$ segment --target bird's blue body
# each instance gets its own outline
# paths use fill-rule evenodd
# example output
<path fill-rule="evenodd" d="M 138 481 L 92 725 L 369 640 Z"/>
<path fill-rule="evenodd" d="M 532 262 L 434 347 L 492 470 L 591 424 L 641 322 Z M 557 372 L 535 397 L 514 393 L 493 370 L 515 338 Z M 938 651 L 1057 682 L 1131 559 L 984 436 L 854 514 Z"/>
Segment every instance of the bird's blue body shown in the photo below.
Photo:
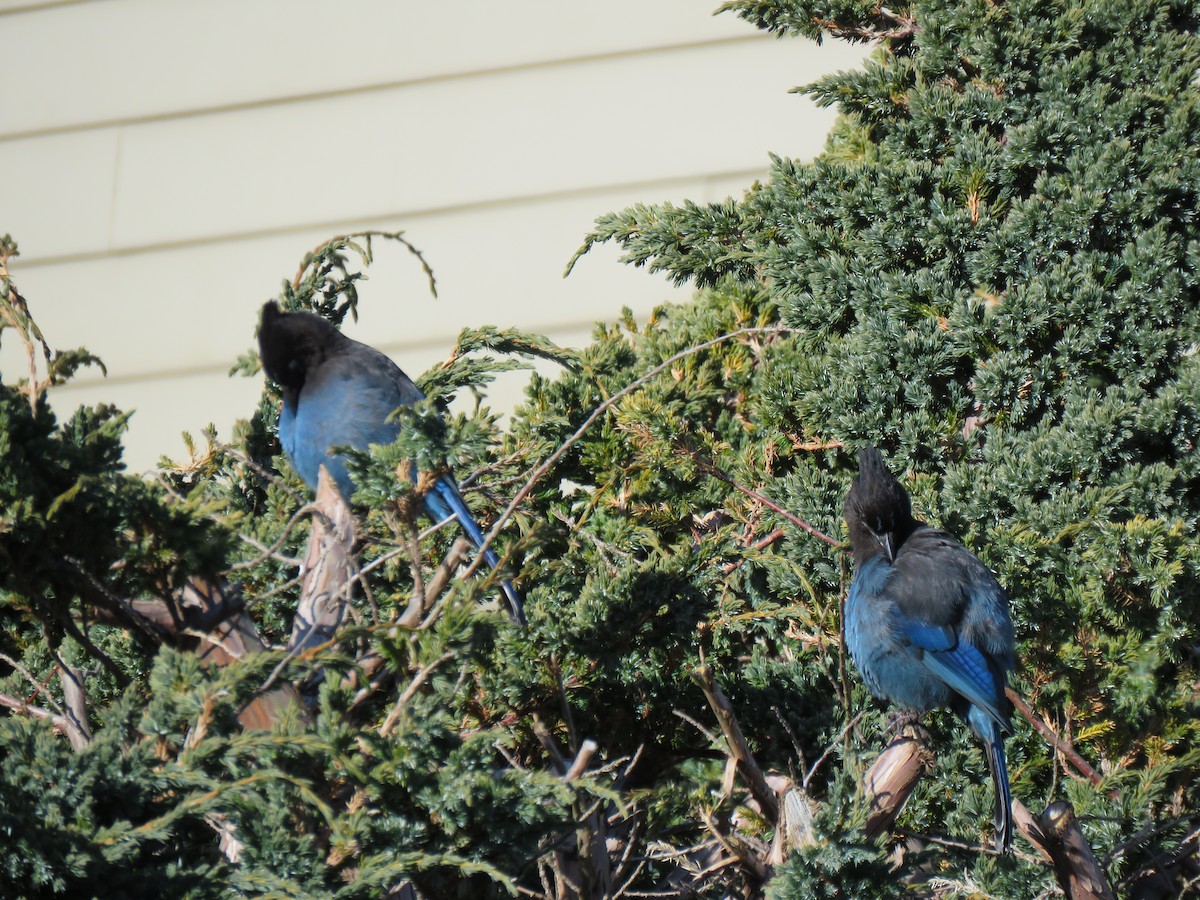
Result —
<path fill-rule="evenodd" d="M 1007 674 L 1014 667 L 1014 634 L 1005 593 L 985 565 L 949 534 L 913 520 L 907 494 L 886 468 L 879 453 L 872 448 L 860 454 L 860 474 L 846 500 L 846 514 L 856 558 L 856 569 L 845 607 L 845 639 L 851 655 L 871 693 L 898 706 L 920 712 L 946 705 L 963 717 L 972 733 L 983 742 L 996 790 L 997 846 L 1006 849 L 1011 837 L 1011 805 L 1002 738 L 1010 730 L 1005 693 Z"/>
<path fill-rule="evenodd" d="M 333 448 L 344 447 L 366 450 L 371 444 L 391 444 L 399 434 L 400 425 L 391 415 L 400 407 L 413 405 L 425 396 L 398 366 L 378 350 L 344 336 L 325 320 L 311 313 L 283 313 L 271 302 L 264 307 L 260 335 L 260 350 L 267 375 L 282 387 L 283 403 L 278 422 L 279 439 L 288 458 L 305 483 L 315 490 L 321 466 L 326 468 L 347 501 L 354 495 L 354 484 L 342 457 Z M 427 514 L 437 522 L 453 516 L 476 547 L 483 545 L 484 535 L 471 514 L 452 475 L 441 474 L 421 498 Z M 524 621 L 521 599 L 509 582 L 503 581 L 501 586 L 518 621 Z M 484 551 L 484 560 L 494 569 L 500 562 L 490 547 Z"/>

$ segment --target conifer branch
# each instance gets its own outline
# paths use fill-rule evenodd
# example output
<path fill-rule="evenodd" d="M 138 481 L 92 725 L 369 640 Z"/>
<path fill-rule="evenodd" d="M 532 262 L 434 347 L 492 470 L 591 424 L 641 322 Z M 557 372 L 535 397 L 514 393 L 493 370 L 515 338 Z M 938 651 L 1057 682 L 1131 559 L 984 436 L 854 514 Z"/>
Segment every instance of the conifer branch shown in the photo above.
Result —
<path fill-rule="evenodd" d="M 534 470 L 493 525 L 486 536 L 477 558 L 470 571 L 474 569 L 482 558 L 484 549 L 488 547 L 545 474 L 563 457 L 606 412 L 625 397 L 634 392 L 681 360 L 731 340 L 750 335 L 774 335 L 792 332 L 796 330 L 785 326 L 768 326 L 738 329 L 678 352 L 652 368 L 598 405 L 573 434 L 539 465 Z"/>
<path fill-rule="evenodd" d="M 728 484 L 736 490 L 773 510 L 788 521 L 831 546 L 839 549 L 843 547 L 842 543 L 830 537 L 772 501 L 764 495 L 744 485 L 739 482 L 713 462 L 705 460 L 696 455 L 696 464 L 709 474 Z"/>
<path fill-rule="evenodd" d="M 299 291 L 305 275 L 314 262 L 324 262 L 343 249 L 353 249 L 358 253 L 364 265 L 370 265 L 373 260 L 372 239 L 378 237 L 397 242 L 406 248 L 419 262 L 428 280 L 430 293 L 437 298 L 436 280 L 433 270 L 421 251 L 404 237 L 405 231 L 364 230 L 336 236 L 321 243 L 306 254 L 291 284 L 292 291 Z M 363 239 L 365 247 L 356 243 L 356 239 Z"/>

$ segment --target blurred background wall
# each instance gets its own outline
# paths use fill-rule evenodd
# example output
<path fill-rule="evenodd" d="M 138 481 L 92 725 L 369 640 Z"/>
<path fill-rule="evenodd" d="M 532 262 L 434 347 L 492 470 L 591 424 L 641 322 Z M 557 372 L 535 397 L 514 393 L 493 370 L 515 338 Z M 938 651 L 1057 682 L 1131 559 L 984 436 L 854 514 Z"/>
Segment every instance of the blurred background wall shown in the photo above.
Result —
<path fill-rule="evenodd" d="M 643 315 L 663 300 L 687 296 L 661 278 L 619 263 L 612 247 L 591 252 L 564 281 L 562 269 L 598 215 L 638 202 L 705 201 L 736 195 L 767 171 L 769 151 L 806 159 L 819 152 L 834 115 L 788 89 L 858 63 L 864 53 L 841 42 L 776 41 L 730 15 L 712 16 L 717 0 L 535 0 L 427 2 L 404 0 L 67 0 L 60 2 L 1 0 L 0 229 L 17 239 L 22 253 L 10 269 L 53 348 L 86 347 L 106 362 L 108 377 L 93 369 L 51 395 L 60 417 L 81 403 L 107 402 L 135 411 L 126 448 L 132 470 L 149 469 L 161 455 L 185 456 L 181 434 L 215 422 L 222 437 L 255 407 L 262 380 L 226 376 L 236 357 L 253 346 L 258 309 L 296 270 L 306 250 L 337 234 L 360 229 L 403 229 L 436 270 L 439 297 L 433 300 L 417 262 L 398 246 L 378 242 L 352 334 L 385 350 L 413 375 L 447 356 L 463 325 L 517 326 L 574 347 L 586 342 L 592 321 L 614 319 L 624 305 Z M 0 349 L 0 373 L 12 382 L 25 366 L 11 338 Z M 513 381 L 492 394 L 498 408 L 518 401 L 520 384 Z"/>

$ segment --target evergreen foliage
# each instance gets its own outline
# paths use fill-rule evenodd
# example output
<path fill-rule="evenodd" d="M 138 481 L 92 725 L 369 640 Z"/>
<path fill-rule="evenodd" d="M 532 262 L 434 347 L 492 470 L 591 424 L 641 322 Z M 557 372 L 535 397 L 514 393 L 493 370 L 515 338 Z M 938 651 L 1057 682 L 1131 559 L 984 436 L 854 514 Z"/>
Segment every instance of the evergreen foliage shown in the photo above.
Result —
<path fill-rule="evenodd" d="M 1103 865 L 1124 894 L 1185 896 L 1200 824 L 1197 668 L 1200 384 L 1197 195 L 1200 183 L 1197 7 L 1167 0 L 1027 0 L 882 6 L 785 0 L 735 0 L 724 7 L 772 32 L 876 41 L 871 62 L 805 89 L 842 113 L 822 156 L 810 164 L 774 157 L 770 175 L 735 201 L 637 207 L 602 217 L 585 245 L 615 240 L 633 262 L 698 288 L 693 302 L 595 327 L 591 344 L 569 353 L 534 335 L 467 330 L 447 363 L 420 379 L 431 399 L 401 413 L 410 427 L 396 444 L 354 456 L 359 568 L 351 621 L 330 646 L 286 653 L 313 507 L 273 436 L 278 400 L 272 385 L 229 445 L 209 439 L 152 483 L 124 474 L 119 451 L 125 415 L 105 406 L 56 420 L 45 389 L 91 359 L 83 351 L 52 356 L 7 271 L 16 247 L 2 247 L 0 333 L 45 360 L 43 381 L 0 383 L 0 654 L 0 875 L 6 896 L 427 896 L 601 896 L 603 887 L 669 895 L 1045 897 L 1056 875 L 1021 839 L 1003 859 L 977 849 L 990 826 L 990 788 L 980 750 L 943 715 L 929 718 L 939 758 L 898 821 L 908 851 L 865 839 L 862 775 L 885 741 L 884 713 L 860 684 L 840 642 L 840 606 L 850 574 L 840 509 L 860 444 L 881 444 L 923 518 L 957 532 L 1009 588 L 1019 642 L 1015 690 L 1040 727 L 1019 713 L 1008 747 L 1014 794 L 1036 813 L 1057 797 L 1071 800 Z M 495 545 L 527 600 L 528 629 L 509 622 L 487 574 L 459 571 L 416 628 L 396 624 L 453 544 L 453 535 L 417 520 L 401 460 L 452 465 L 482 522 L 501 522 Z M 802 784 L 816 812 L 811 835 L 763 884 L 770 821 L 725 774 L 728 749 L 693 672 L 704 663 L 716 674 L 760 767 Z M 225 666 L 202 664 L 193 636 L 140 614 L 151 599 L 186 619 L 179 591 L 197 582 L 236 582 L 267 649 Z M 361 269 L 387 234 L 340 238 L 308 255 L 279 301 L 342 322 L 358 304 Z M 482 399 L 493 375 L 534 355 L 563 363 L 556 377 L 536 376 L 504 435 L 486 405 L 446 412 L 455 391 Z M 237 714 L 282 683 L 301 686 L 305 695 L 267 730 L 245 730 Z M 71 672 L 87 686 L 83 705 L 69 695 Z M 247 344 L 258 302 L 247 300 Z"/>

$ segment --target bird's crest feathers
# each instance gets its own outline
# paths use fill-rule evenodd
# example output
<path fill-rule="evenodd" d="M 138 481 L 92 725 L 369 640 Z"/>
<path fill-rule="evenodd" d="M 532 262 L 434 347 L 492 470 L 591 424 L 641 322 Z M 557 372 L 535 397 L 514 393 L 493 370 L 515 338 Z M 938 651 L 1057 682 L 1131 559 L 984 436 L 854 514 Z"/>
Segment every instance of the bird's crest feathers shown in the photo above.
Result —
<path fill-rule="evenodd" d="M 334 326 L 318 315 L 304 311 L 282 312 L 275 301 L 269 301 L 263 306 L 259 332 L 260 354 L 265 372 L 270 379 L 285 388 L 298 391 L 303 386 L 308 373 L 323 361 L 334 347 L 346 340 Z"/>
<path fill-rule="evenodd" d="M 860 561 L 883 547 L 889 557 L 893 556 L 903 541 L 918 525 L 913 518 L 908 494 L 888 468 L 880 451 L 871 445 L 859 451 L 859 474 L 855 479 L 846 498 L 844 511 L 855 553 Z"/>

